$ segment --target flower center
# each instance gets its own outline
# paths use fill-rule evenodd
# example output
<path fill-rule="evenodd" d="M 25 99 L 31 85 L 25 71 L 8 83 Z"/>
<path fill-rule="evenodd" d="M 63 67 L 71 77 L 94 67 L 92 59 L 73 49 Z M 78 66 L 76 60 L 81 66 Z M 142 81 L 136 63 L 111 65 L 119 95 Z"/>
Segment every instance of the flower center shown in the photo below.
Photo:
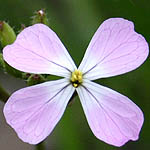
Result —
<path fill-rule="evenodd" d="M 83 76 L 81 71 L 79 70 L 74 70 L 76 71 L 72 72 L 71 79 L 70 80 L 73 86 L 73 87 L 77 88 L 82 82 L 83 80 Z"/>

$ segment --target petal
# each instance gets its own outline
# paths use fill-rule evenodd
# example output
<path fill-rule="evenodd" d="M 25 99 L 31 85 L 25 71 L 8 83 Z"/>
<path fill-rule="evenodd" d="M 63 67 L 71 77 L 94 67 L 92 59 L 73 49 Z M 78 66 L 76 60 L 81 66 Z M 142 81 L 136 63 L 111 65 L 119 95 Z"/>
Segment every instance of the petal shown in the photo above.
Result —
<path fill-rule="evenodd" d="M 96 137 L 101 140 L 109 144 L 116 146 L 121 146 L 130 140 L 137 140 L 140 131 L 144 120 L 143 114 L 139 107 L 135 104 L 128 98 L 108 88 L 102 86 L 90 81 L 86 81 L 83 83 L 83 87 L 79 87 L 77 90 L 87 119 L 90 127 Z"/>
<path fill-rule="evenodd" d="M 35 24 L 35 25 L 25 28 L 17 37 L 16 41 L 11 45 L 6 46 L 3 51 L 3 55 L 4 59 L 7 63 L 15 68 L 24 72 L 34 73 L 39 74 L 51 74 L 65 77 L 70 75 L 70 71 L 71 73 L 76 67 L 72 59 L 63 45 L 55 33 L 49 28 L 45 25 L 41 24 Z"/>
<path fill-rule="evenodd" d="M 79 68 L 84 73 L 84 77 L 89 79 L 92 80 L 99 79 L 97 78 L 109 77 L 122 74 L 130 71 L 135 69 L 141 65 L 145 60 L 147 57 L 149 52 L 148 45 L 145 39 L 139 34 L 134 31 L 134 27 L 133 23 L 127 20 L 120 18 L 112 18 L 103 22 L 101 26 L 98 29 L 92 39 L 87 49 L 84 57 Z"/>
<path fill-rule="evenodd" d="M 67 83 L 69 82 L 65 80 L 67 79 L 60 79 L 62 80 L 52 81 L 46 82 L 38 85 L 25 88 L 17 91 L 13 94 L 12 95 L 7 102 L 4 107 L 4 115 L 8 124 L 16 131 L 20 139 L 21 139 L 25 142 L 32 144 L 37 144 L 46 138 L 52 131 L 62 116 L 70 98 L 75 90 L 72 86 Z"/>

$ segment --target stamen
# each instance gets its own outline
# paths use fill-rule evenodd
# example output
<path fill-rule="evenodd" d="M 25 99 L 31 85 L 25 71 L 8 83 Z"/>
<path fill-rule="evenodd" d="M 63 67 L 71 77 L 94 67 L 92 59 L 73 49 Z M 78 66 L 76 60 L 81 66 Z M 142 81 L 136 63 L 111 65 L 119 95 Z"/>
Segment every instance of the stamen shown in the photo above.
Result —
<path fill-rule="evenodd" d="M 71 80 L 72 85 L 76 88 L 81 84 L 83 80 L 83 76 L 81 71 L 80 70 L 76 70 L 72 73 L 71 77 L 70 82 Z"/>

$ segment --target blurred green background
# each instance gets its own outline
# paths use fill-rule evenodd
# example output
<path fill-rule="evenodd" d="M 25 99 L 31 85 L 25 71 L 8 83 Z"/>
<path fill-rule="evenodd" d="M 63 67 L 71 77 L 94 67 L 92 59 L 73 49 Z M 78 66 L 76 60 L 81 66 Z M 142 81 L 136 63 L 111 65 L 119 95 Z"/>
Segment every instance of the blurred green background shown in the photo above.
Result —
<path fill-rule="evenodd" d="M 135 0 L 24 0 L 0 0 L 0 20 L 4 20 L 9 22 L 16 32 L 20 29 L 22 23 L 28 26 L 31 24 L 31 17 L 35 11 L 42 9 L 46 9 L 47 15 L 49 19 L 50 26 L 58 35 L 70 53 L 70 54 L 78 66 L 93 35 L 99 26 L 105 19 L 113 17 L 121 17 L 133 21 L 135 25 L 135 30 L 143 35 L 149 43 L 150 39 L 150 0 L 144 0 L 139 1 Z M 48 150 L 101 150 L 147 150 L 150 146 L 150 130 L 149 132 L 150 124 L 150 59 L 148 58 L 146 62 L 138 69 L 129 73 L 123 75 L 105 79 L 101 79 L 96 82 L 109 87 L 127 96 L 143 110 L 145 117 L 145 121 L 138 141 L 134 142 L 131 141 L 122 147 L 117 148 L 104 143 L 94 137 L 88 125 L 78 98 L 77 98 L 72 106 L 68 107 L 63 117 L 56 127 L 53 132 L 45 142 Z M 1 82 L 5 83 L 10 77 L 0 73 Z M 14 83 L 14 78 L 9 79 L 8 88 Z M 33 148 L 29 144 L 27 149 Z M 11 146 L 5 150 L 12 150 Z M 21 142 L 19 143 L 23 145 L 25 143 Z M 22 85 L 22 81 L 18 80 Z M 0 145 L 1 147 L 1 140 Z"/>

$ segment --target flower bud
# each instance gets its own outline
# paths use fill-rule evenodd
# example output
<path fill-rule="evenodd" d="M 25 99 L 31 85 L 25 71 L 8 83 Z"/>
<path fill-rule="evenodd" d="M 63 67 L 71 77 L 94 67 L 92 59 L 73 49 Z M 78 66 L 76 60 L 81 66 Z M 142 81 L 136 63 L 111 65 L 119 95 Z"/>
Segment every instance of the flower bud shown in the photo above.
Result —
<path fill-rule="evenodd" d="M 48 24 L 48 19 L 45 12 L 43 11 L 45 10 L 38 10 L 40 11 L 36 11 L 34 16 L 32 18 L 32 24 L 41 23 L 48 25 L 49 23 Z"/>
<path fill-rule="evenodd" d="M 26 80 L 33 74 L 24 72 L 23 74 L 22 72 L 22 79 Z"/>
<path fill-rule="evenodd" d="M 45 78 L 41 75 L 37 74 L 32 74 L 32 76 L 31 74 L 27 80 L 27 84 L 28 86 L 35 85 L 40 83 L 45 82 Z"/>
<path fill-rule="evenodd" d="M 4 21 L 0 21 L 0 40 L 2 47 L 7 46 L 5 45 L 11 44 L 15 41 L 16 37 L 16 35 L 12 27 L 10 27 L 10 25 Z"/>

